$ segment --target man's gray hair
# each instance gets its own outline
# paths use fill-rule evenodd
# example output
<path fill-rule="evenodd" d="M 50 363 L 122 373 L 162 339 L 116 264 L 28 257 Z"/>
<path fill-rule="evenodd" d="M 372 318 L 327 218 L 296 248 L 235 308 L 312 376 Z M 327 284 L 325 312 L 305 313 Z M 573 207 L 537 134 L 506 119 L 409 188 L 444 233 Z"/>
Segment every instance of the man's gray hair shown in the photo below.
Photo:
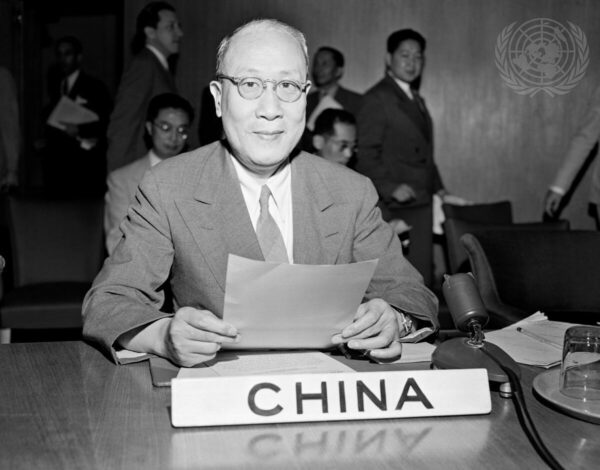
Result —
<path fill-rule="evenodd" d="M 303 33 L 289 25 L 278 20 L 272 19 L 255 19 L 239 27 L 231 34 L 226 36 L 221 42 L 218 48 L 217 55 L 217 61 L 216 74 L 224 74 L 224 60 L 226 56 L 233 38 L 238 34 L 242 32 L 260 29 L 271 30 L 276 30 L 284 32 L 290 35 L 297 41 L 301 48 L 303 53 L 308 75 L 308 68 L 309 64 L 307 44 Z"/>

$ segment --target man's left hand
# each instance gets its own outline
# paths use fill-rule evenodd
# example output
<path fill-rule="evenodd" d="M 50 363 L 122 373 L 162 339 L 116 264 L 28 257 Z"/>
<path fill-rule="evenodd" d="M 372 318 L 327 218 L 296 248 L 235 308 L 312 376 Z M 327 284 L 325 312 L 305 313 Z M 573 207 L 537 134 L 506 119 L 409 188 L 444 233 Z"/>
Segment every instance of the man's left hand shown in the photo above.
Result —
<path fill-rule="evenodd" d="M 373 358 L 382 359 L 389 359 L 401 356 L 402 347 L 399 341 L 400 335 L 397 315 L 397 311 L 382 299 L 373 299 L 360 305 L 351 324 L 344 328 L 341 333 L 333 336 L 331 341 L 335 344 L 347 343 L 347 348 L 367 351 Z"/>

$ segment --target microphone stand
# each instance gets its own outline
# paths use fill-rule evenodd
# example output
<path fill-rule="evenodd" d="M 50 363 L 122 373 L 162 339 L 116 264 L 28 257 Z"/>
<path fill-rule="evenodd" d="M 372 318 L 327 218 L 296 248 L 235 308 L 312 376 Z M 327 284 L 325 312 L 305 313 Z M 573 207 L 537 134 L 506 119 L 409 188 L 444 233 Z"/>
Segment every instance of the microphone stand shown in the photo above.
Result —
<path fill-rule="evenodd" d="M 485 341 L 483 327 L 489 318 L 475 284 L 472 275 L 463 273 L 445 277 L 443 291 L 455 324 L 458 329 L 470 333 L 468 338 L 461 337 L 448 340 L 438 346 L 431 357 L 434 368 L 443 369 L 482 368 L 487 369 L 489 382 L 500 383 L 499 389 L 500 395 L 505 398 L 511 398 L 513 393 L 508 375 L 487 353 L 488 352 L 505 367 L 512 371 L 520 379 L 520 369 L 516 362 L 498 346 Z"/>

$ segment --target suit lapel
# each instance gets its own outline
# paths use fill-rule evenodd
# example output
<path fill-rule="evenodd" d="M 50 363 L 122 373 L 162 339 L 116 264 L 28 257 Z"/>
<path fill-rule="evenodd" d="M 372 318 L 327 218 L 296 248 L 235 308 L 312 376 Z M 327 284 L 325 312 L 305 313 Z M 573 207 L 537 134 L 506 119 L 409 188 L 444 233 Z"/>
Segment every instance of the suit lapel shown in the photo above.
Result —
<path fill-rule="evenodd" d="M 235 172 L 222 145 L 219 145 L 214 153 L 207 158 L 194 181 L 198 182 L 193 200 L 181 200 L 176 202 L 183 219 L 220 287 L 224 290 L 228 254 L 234 254 L 256 260 L 264 260 L 257 240 Z"/>
<path fill-rule="evenodd" d="M 310 163 L 310 159 L 300 154 L 292 160 L 292 188 L 293 210 L 294 240 L 294 262 L 298 264 L 335 264 L 338 255 L 342 235 L 339 230 L 343 220 L 340 204 L 336 204 L 325 183 L 315 167 Z"/>
<path fill-rule="evenodd" d="M 394 90 L 394 94 L 396 97 L 398 107 L 408 116 L 415 126 L 423 135 L 429 141 L 431 137 L 431 127 L 427 112 L 424 108 L 425 114 L 419 108 L 419 104 L 415 101 L 411 100 L 395 81 L 393 78 L 388 75 L 385 79 L 390 87 Z M 421 99 L 417 94 L 416 100 Z M 424 107 L 422 101 L 420 104 Z"/>

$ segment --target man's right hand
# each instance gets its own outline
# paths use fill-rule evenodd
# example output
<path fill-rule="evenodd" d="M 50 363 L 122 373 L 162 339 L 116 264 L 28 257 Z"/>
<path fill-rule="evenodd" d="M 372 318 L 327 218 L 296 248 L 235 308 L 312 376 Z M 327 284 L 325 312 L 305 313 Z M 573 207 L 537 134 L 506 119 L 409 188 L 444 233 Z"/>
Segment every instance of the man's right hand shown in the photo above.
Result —
<path fill-rule="evenodd" d="M 548 190 L 545 197 L 544 210 L 548 215 L 553 216 L 557 214 L 563 196 L 555 191 Z"/>
<path fill-rule="evenodd" d="M 239 336 L 236 328 L 216 316 L 208 310 L 200 310 L 190 307 L 181 307 L 164 327 L 164 341 L 166 348 L 165 353 L 170 360 L 179 365 L 186 367 L 190 367 L 213 359 L 223 343 L 234 343 L 239 341 Z"/>
<path fill-rule="evenodd" d="M 416 194 L 414 190 L 410 185 L 404 184 L 400 184 L 394 191 L 392 194 L 393 198 L 400 203 L 405 203 L 410 201 L 416 198 Z"/>

